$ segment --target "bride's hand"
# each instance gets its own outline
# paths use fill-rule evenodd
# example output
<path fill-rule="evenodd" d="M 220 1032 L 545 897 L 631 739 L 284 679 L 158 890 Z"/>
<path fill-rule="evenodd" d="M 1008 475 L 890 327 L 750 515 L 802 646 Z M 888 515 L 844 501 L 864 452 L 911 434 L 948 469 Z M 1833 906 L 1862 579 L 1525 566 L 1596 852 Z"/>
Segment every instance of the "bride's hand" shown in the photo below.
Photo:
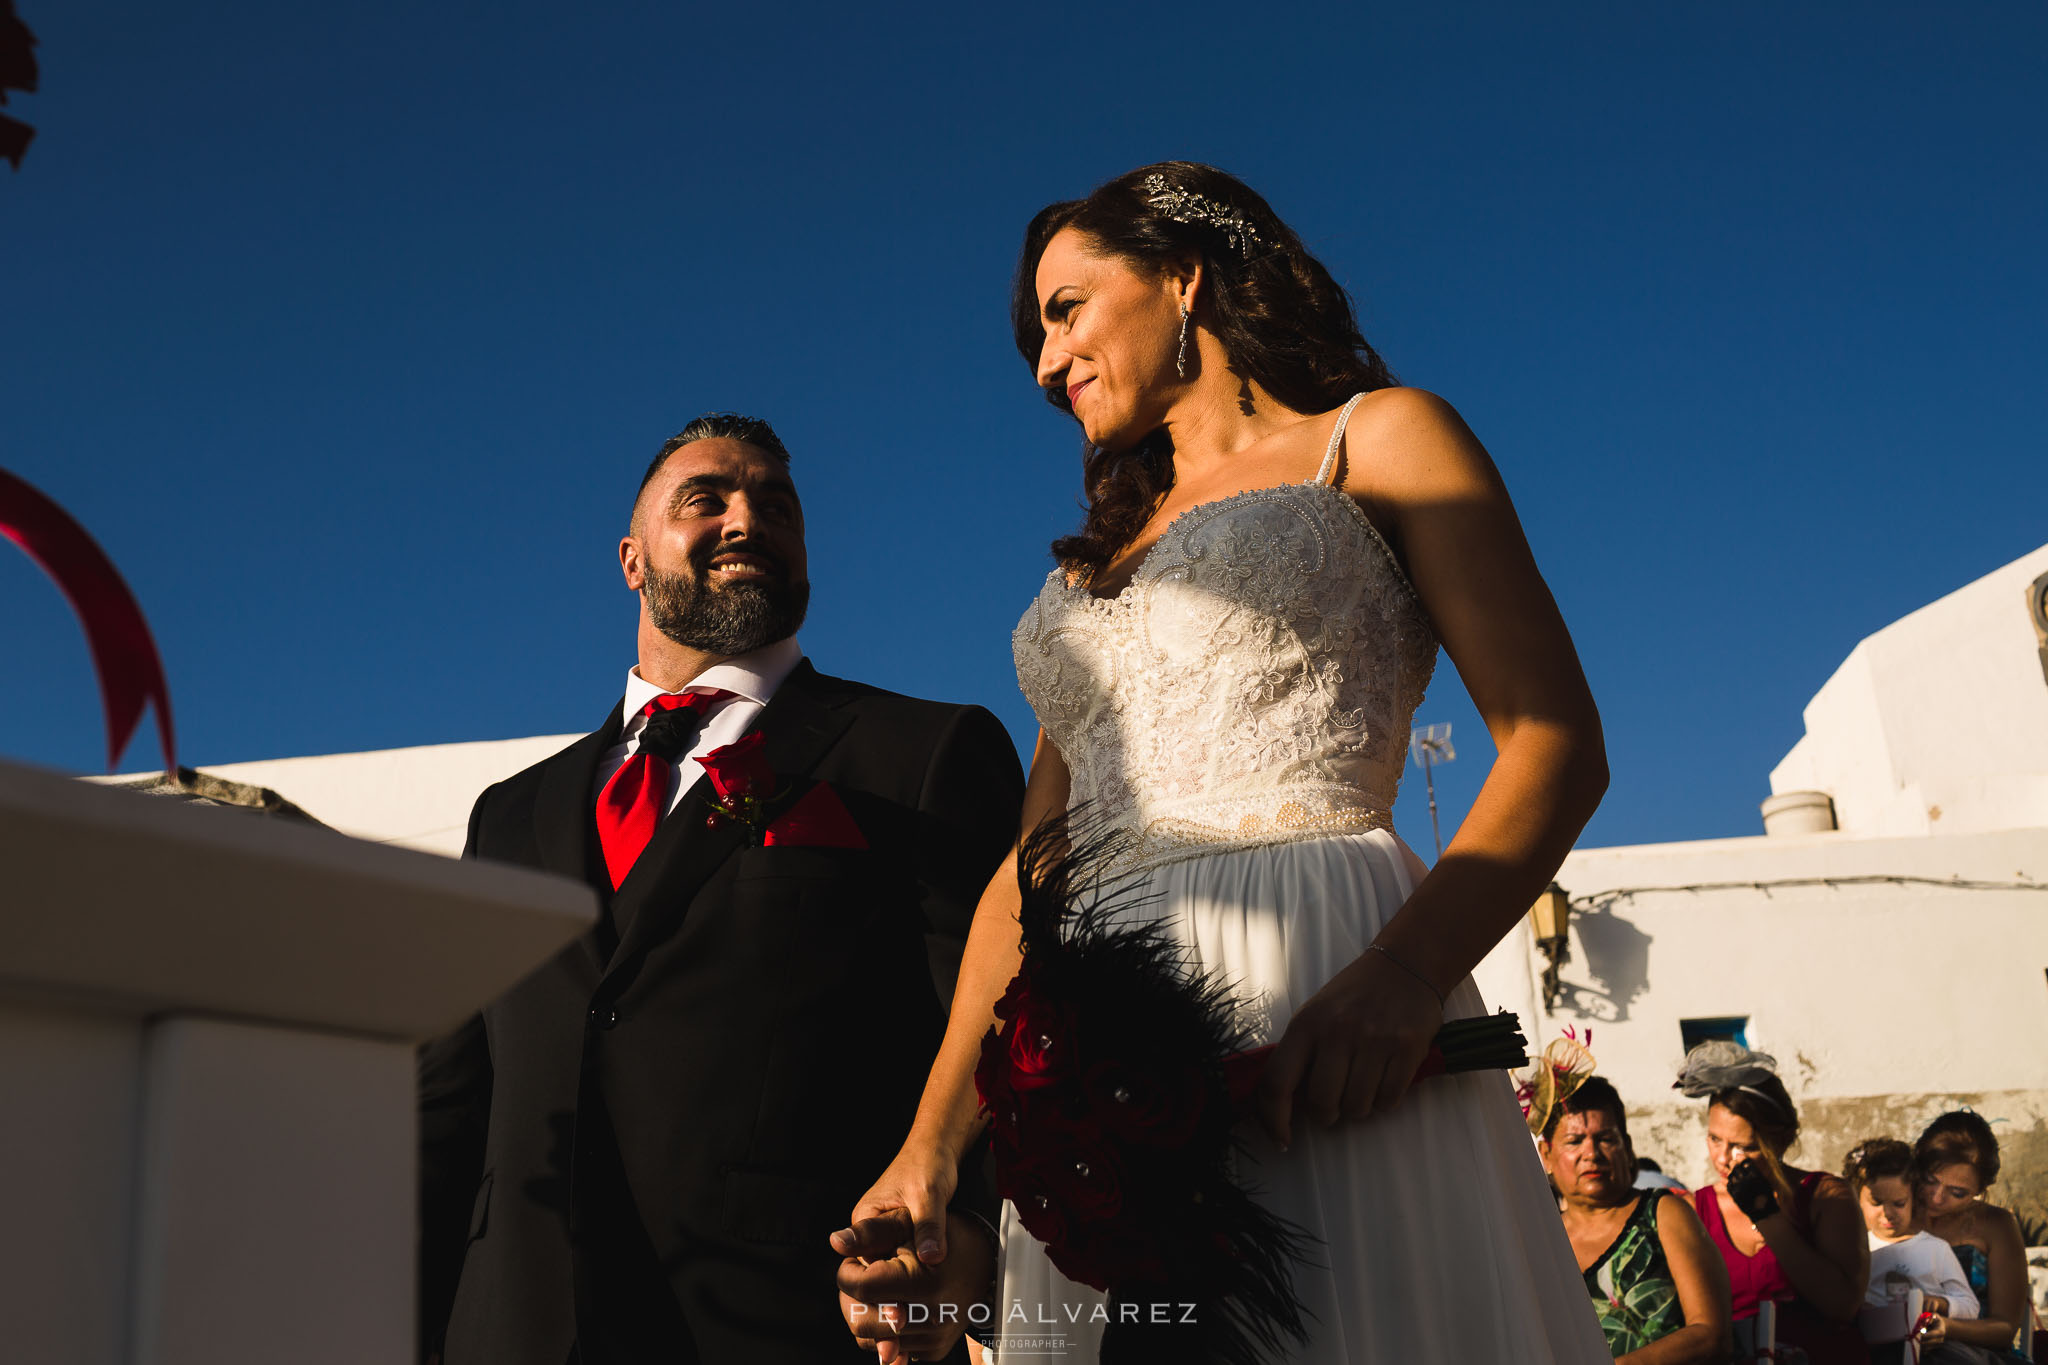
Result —
<path fill-rule="evenodd" d="M 913 1240 L 919 1261 L 933 1265 L 945 1260 L 947 1206 L 957 1185 L 957 1161 L 912 1137 L 853 1209 L 850 1226 L 831 1234 L 831 1246 L 843 1256 L 858 1255 L 869 1238 L 863 1223 L 899 1210 L 907 1212 L 914 1224 Z"/>
<path fill-rule="evenodd" d="M 1295 1111 L 1327 1127 L 1340 1119 L 1357 1120 L 1396 1104 L 1405 1093 L 1442 1023 L 1442 1004 L 1429 987 L 1379 951 L 1366 951 L 1331 980 L 1295 1014 L 1265 1067 L 1258 1091 L 1258 1108 L 1267 1130 L 1284 1150 L 1291 1141 Z"/>

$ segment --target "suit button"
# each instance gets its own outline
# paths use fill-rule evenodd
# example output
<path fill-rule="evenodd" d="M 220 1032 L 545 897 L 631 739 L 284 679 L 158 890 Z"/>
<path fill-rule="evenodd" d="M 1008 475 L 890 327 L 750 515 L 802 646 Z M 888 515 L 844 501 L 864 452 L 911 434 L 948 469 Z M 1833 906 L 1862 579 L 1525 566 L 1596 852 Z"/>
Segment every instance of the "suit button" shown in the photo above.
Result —
<path fill-rule="evenodd" d="M 604 1006 L 593 1006 L 589 1012 L 590 1022 L 598 1028 L 608 1030 L 616 1026 L 620 1021 L 620 1015 L 615 1008 Z"/>

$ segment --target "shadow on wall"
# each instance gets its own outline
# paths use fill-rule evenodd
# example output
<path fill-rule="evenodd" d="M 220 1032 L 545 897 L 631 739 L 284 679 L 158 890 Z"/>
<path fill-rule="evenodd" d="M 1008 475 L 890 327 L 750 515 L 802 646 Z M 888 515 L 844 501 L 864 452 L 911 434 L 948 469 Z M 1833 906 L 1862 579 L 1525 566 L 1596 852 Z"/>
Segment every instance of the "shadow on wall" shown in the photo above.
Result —
<path fill-rule="evenodd" d="M 1573 926 L 1585 961 L 1584 970 L 1595 982 L 1593 987 L 1569 985 L 1566 1006 L 1592 1022 L 1617 1023 L 1629 1019 L 1631 1006 L 1647 989 L 1649 949 L 1653 938 L 1615 910 L 1615 899 L 1596 899 L 1588 907 L 1574 907 Z"/>

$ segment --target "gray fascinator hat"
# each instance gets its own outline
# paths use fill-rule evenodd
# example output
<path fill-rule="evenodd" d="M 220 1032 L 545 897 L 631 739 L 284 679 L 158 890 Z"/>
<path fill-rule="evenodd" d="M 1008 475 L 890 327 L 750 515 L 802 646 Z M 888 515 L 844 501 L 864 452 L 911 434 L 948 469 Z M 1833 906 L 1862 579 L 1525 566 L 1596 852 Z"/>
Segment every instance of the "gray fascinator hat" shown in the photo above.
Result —
<path fill-rule="evenodd" d="M 1766 1078 L 1777 1076 L 1777 1060 L 1771 1055 L 1754 1051 L 1728 1039 L 1713 1039 L 1698 1044 L 1686 1054 L 1674 1084 L 1687 1098 L 1702 1098 L 1727 1090 L 1743 1089 L 1760 1094 L 1755 1088 Z"/>

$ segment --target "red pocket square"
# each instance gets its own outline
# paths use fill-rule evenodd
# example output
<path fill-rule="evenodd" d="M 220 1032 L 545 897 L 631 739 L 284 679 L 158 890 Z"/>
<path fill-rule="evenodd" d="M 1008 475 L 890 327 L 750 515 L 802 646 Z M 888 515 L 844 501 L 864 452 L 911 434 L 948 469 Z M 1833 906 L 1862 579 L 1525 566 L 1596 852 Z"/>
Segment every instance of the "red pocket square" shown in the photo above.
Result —
<path fill-rule="evenodd" d="M 821 781 L 766 828 L 763 838 L 764 846 L 799 846 L 865 849 L 869 846 L 856 823 L 830 785 Z"/>

